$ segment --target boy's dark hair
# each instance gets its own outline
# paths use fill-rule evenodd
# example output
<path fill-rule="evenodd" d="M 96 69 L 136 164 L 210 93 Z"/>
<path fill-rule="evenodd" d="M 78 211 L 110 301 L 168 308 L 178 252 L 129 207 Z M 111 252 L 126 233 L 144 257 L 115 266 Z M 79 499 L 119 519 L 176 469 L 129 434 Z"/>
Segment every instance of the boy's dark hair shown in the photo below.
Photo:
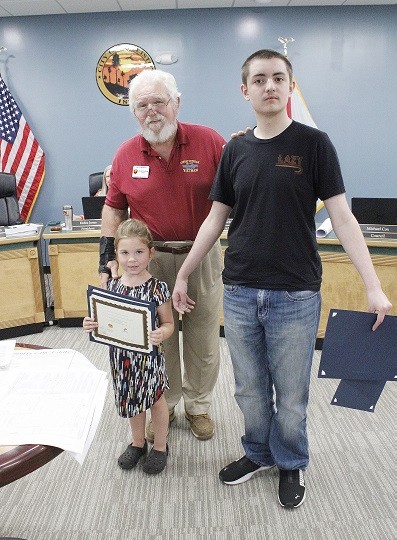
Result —
<path fill-rule="evenodd" d="M 265 59 L 278 58 L 284 61 L 286 66 L 290 81 L 292 81 L 293 77 L 293 69 L 291 63 L 285 55 L 273 50 L 269 49 L 263 49 L 255 52 L 248 57 L 245 61 L 242 66 L 242 82 L 246 86 L 251 62 L 255 59 Z"/>

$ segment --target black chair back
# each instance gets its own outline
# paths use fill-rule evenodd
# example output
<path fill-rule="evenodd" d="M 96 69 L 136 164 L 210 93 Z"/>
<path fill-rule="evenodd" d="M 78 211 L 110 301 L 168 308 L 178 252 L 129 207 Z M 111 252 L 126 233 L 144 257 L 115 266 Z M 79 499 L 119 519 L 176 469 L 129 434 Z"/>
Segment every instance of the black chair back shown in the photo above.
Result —
<path fill-rule="evenodd" d="M 15 174 L 0 172 L 0 226 L 9 226 L 23 223 L 21 218 L 18 204 L 16 180 Z"/>
<path fill-rule="evenodd" d="M 98 191 L 102 188 L 103 176 L 103 171 L 101 172 L 91 173 L 89 176 L 89 195 L 91 196 L 95 196 Z"/>

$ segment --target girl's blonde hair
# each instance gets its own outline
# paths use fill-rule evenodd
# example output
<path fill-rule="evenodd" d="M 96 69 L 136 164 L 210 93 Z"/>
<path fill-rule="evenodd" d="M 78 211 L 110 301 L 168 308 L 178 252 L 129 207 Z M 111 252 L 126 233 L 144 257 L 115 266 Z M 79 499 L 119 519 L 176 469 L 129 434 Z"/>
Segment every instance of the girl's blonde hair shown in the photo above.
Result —
<path fill-rule="evenodd" d="M 137 237 L 144 243 L 149 247 L 149 249 L 153 248 L 153 238 L 151 233 L 146 224 L 139 220 L 135 219 L 127 219 L 119 225 L 115 235 L 115 249 L 117 250 L 119 241 L 126 238 Z"/>

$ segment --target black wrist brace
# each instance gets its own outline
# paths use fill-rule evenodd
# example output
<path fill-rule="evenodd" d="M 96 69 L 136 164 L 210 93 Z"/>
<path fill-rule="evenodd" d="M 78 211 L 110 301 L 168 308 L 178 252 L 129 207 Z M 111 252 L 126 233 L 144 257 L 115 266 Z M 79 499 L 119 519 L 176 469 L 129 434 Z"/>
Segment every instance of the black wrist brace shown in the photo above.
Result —
<path fill-rule="evenodd" d="M 101 236 L 99 243 L 99 273 L 107 273 L 111 275 L 110 269 L 106 266 L 109 261 L 115 260 L 115 256 L 114 237 Z"/>

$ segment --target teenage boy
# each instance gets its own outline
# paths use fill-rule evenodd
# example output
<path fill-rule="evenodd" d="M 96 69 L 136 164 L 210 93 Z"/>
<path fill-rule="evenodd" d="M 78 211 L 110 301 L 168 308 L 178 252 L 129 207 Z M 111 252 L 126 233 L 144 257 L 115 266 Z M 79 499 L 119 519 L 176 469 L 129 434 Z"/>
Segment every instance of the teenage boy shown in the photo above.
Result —
<path fill-rule="evenodd" d="M 244 417 L 245 431 L 241 441 L 246 455 L 219 471 L 220 479 L 227 484 L 237 484 L 247 481 L 257 472 L 277 466 L 279 470 L 279 502 L 284 507 L 299 507 L 305 499 L 304 473 L 309 461 L 306 421 L 311 367 L 320 314 L 321 261 L 317 249 L 314 218 L 317 198 L 323 199 L 336 235 L 365 283 L 369 311 L 378 313 L 373 331 L 379 326 L 392 306 L 382 290 L 361 231 L 346 201 L 344 183 L 335 149 L 325 133 L 294 121 L 287 116 L 286 104 L 294 89 L 292 66 L 285 56 L 273 50 L 260 50 L 251 55 L 242 66 L 242 95 L 252 104 L 258 125 L 245 135 L 232 140 L 226 145 L 210 195 L 213 202 L 211 210 L 199 231 L 193 246 L 178 274 L 173 294 L 174 307 L 182 314 L 194 308 L 194 302 L 187 294 L 188 277 L 221 234 L 229 213 L 233 208 L 233 219 L 229 229 L 223 276 L 224 288 L 224 327 L 233 365 L 236 386 L 235 397 Z"/>

